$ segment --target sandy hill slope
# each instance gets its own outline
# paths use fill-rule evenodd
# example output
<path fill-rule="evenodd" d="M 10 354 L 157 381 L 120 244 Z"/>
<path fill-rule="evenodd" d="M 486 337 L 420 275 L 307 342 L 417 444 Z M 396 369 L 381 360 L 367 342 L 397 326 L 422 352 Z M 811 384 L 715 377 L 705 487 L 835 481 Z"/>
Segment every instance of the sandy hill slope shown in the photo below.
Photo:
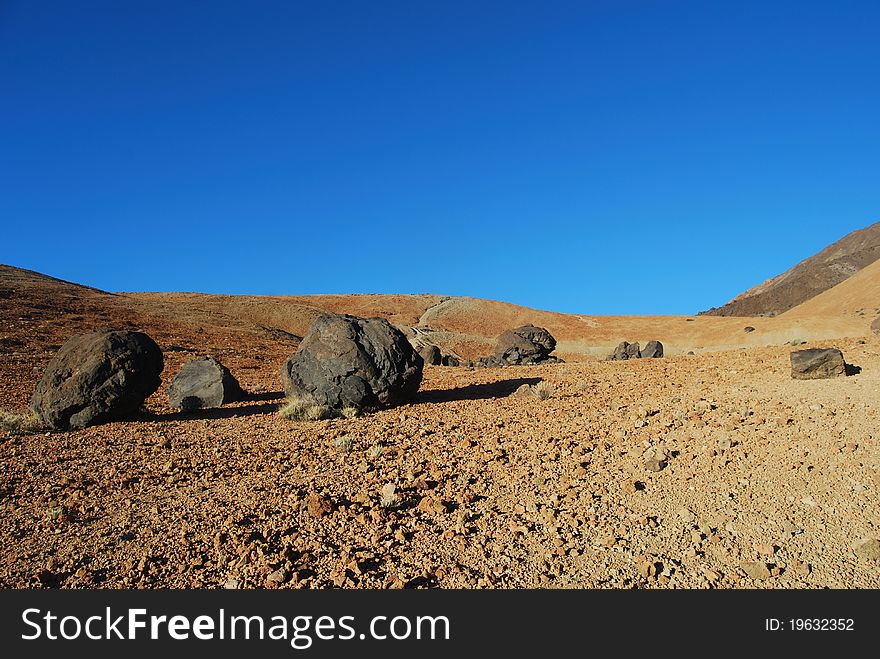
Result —
<path fill-rule="evenodd" d="M 705 311 L 700 315 L 729 316 L 774 316 L 785 312 L 834 287 L 880 258 L 880 222 L 866 228 L 852 232 L 815 255 L 806 259 L 787 271 L 741 294 L 723 306 Z"/>
<path fill-rule="evenodd" d="M 787 319 L 802 318 L 827 318 L 856 319 L 870 323 L 880 312 L 880 261 L 876 261 L 833 288 L 818 295 L 785 313 L 783 317 Z"/>

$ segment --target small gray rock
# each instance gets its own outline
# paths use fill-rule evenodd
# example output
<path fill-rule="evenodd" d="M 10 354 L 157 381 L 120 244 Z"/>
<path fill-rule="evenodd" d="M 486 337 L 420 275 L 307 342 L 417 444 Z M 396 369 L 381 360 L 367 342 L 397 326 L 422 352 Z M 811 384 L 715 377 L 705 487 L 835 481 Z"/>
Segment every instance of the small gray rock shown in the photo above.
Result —
<path fill-rule="evenodd" d="M 243 392 L 238 382 L 223 364 L 211 357 L 203 357 L 187 363 L 174 378 L 168 388 L 169 403 L 172 408 L 184 410 L 218 407 L 224 404 L 241 399 Z"/>
<path fill-rule="evenodd" d="M 419 350 L 419 354 L 426 365 L 440 365 L 442 359 L 440 350 L 436 345 L 430 344 L 426 344 Z"/>
<path fill-rule="evenodd" d="M 754 580 L 765 580 L 770 578 L 771 574 L 765 562 L 757 561 L 740 561 L 740 567 L 746 574 L 750 578 Z"/>

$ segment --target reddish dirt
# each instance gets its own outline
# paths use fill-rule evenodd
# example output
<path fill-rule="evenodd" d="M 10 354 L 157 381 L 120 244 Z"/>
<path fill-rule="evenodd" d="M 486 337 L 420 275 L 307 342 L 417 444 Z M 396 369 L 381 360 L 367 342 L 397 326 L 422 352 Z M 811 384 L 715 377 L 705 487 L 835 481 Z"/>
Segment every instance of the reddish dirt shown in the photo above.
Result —
<path fill-rule="evenodd" d="M 754 347 L 654 360 L 601 363 L 580 352 L 575 363 L 498 369 L 427 367 L 420 396 L 410 404 L 359 418 L 309 422 L 284 421 L 274 412 L 281 400 L 278 369 L 297 341 L 272 335 L 272 327 L 217 309 L 137 296 L 115 296 L 11 269 L 2 272 L 2 406 L 21 412 L 46 361 L 70 334 L 108 324 L 146 330 L 166 352 L 165 384 L 193 355 L 214 354 L 228 365 L 252 396 L 240 403 L 184 415 L 168 408 L 165 386 L 149 399 L 139 418 L 69 432 L 0 435 L 0 587 L 397 588 L 401 587 L 802 588 L 880 587 L 880 571 L 870 540 L 880 539 L 880 401 L 880 336 L 811 342 L 804 347 L 837 345 L 861 373 L 825 381 L 792 381 L 788 371 L 789 347 Z M 516 390 L 543 380 L 554 388 L 546 401 Z M 397 501 L 389 508 L 379 503 L 384 485 L 395 484 Z M 661 471 L 650 469 L 658 448 L 667 457 Z"/>

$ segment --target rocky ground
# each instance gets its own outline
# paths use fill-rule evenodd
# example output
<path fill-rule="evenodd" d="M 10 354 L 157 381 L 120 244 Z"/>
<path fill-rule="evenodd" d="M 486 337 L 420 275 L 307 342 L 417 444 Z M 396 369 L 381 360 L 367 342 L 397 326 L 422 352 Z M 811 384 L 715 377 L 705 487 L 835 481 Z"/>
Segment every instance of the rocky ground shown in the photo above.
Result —
<path fill-rule="evenodd" d="M 716 588 L 880 588 L 880 430 L 880 337 L 805 344 L 838 347 L 862 373 L 832 380 L 794 381 L 789 377 L 789 347 L 756 348 L 687 357 L 484 369 L 428 367 L 416 402 L 365 417 L 308 422 L 285 421 L 274 412 L 281 400 L 278 369 L 289 350 L 257 359 L 246 346 L 231 343 L 222 357 L 251 395 L 247 401 L 189 415 L 168 409 L 165 386 L 150 399 L 141 417 L 73 432 L 0 436 L 0 587 L 399 588 L 403 587 Z M 37 377 L 22 356 L 2 386 L 11 407 L 22 409 Z M 166 352 L 166 384 L 190 353 Z M 543 380 L 542 398 L 517 389 Z"/>

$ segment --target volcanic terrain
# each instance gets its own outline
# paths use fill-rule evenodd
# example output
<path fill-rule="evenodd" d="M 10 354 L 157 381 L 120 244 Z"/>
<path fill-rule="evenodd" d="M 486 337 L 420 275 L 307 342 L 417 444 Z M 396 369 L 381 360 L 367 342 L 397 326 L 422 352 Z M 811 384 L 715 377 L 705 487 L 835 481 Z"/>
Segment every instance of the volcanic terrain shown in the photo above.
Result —
<path fill-rule="evenodd" d="M 254 297 L 169 293 L 108 293 L 9 266 L 0 266 L 0 397 L 6 413 L 25 415 L 34 386 L 52 356 L 71 335 L 97 328 L 139 329 L 153 337 L 165 353 L 163 384 L 136 417 L 65 433 L 11 426 L 0 434 L 0 587 L 390 588 L 413 587 L 742 588 L 875 588 L 880 586 L 880 430 L 880 340 L 869 328 L 880 311 L 880 265 L 874 263 L 775 317 L 613 317 L 557 314 L 494 301 L 434 295 L 362 295 Z M 499 333 L 529 322 L 553 333 L 562 364 L 493 368 L 426 366 L 420 392 L 411 403 L 363 416 L 314 421 L 286 421 L 275 411 L 284 400 L 278 373 L 316 316 L 329 311 L 387 318 L 418 344 L 429 342 L 465 360 L 491 354 Z M 231 370 L 248 394 L 245 400 L 215 409 L 181 412 L 168 407 L 167 384 L 185 362 L 201 355 L 215 356 Z M 840 347 L 855 374 L 829 380 L 791 380 L 788 354 L 799 347 Z M 646 342 L 661 340 L 666 357 L 616 362 L 602 360 L 622 340 Z M 543 381 L 542 397 L 522 392 L 522 386 Z M 382 491 L 393 483 L 395 504 L 383 506 Z M 666 457 L 662 469 L 650 467 L 658 452 Z"/>

